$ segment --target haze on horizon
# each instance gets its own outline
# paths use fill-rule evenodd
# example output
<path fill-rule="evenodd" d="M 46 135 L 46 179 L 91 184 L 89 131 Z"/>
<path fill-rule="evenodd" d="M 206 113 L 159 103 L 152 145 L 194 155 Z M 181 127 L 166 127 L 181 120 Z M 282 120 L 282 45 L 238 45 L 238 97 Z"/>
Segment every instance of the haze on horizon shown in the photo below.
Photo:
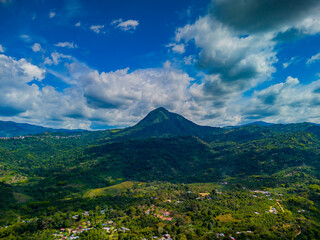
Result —
<path fill-rule="evenodd" d="M 56 128 L 95 129 L 130 126 L 142 119 L 147 113 L 160 106 L 182 115 L 198 124 L 213 126 L 240 125 L 255 121 L 278 123 L 307 122 L 320 123 L 320 35 L 320 2 L 313 0 L 223 0 L 131 1 L 39 0 L 0 0 L 0 120 L 22 122 Z"/>

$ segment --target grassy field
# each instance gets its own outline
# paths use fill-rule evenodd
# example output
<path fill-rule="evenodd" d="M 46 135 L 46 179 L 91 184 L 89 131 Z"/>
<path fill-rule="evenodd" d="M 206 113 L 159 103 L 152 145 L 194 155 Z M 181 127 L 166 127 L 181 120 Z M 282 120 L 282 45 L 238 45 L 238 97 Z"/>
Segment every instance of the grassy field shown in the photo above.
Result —
<path fill-rule="evenodd" d="M 88 191 L 84 194 L 84 197 L 91 197 L 107 195 L 114 195 L 119 193 L 125 190 L 133 188 L 135 184 L 140 185 L 144 183 L 131 181 L 126 181 L 119 184 L 114 185 L 109 187 L 92 189 Z"/>

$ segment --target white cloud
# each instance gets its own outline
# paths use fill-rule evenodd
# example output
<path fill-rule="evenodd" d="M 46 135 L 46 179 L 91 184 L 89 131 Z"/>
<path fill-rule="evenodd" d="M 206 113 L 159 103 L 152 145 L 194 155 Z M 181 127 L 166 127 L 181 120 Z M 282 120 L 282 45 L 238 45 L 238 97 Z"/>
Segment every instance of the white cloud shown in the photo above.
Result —
<path fill-rule="evenodd" d="M 112 72 L 99 72 L 75 61 L 66 64 L 67 68 L 66 76 L 74 80 L 69 82 L 70 86 L 62 92 L 57 92 L 52 86 L 44 86 L 40 88 L 34 83 L 30 86 L 30 82 L 36 79 L 40 81 L 44 78 L 45 70 L 29 63 L 24 58 L 18 61 L 0 54 L 0 119 L 4 118 L 38 124 L 45 124 L 46 126 L 76 128 L 82 127 L 89 128 L 93 121 L 110 125 L 127 126 L 135 123 L 156 107 L 163 106 L 171 110 L 183 113 L 188 116 L 193 116 L 192 112 L 197 108 L 187 89 L 192 79 L 187 74 L 173 68 L 166 64 L 166 68 L 142 69 L 131 72 L 127 69 L 119 70 Z M 58 63 L 61 56 L 57 53 L 53 53 L 50 59 L 52 63 Z"/>
<path fill-rule="evenodd" d="M 56 15 L 57 14 L 53 11 L 50 11 L 49 14 L 49 18 L 54 18 Z"/>
<path fill-rule="evenodd" d="M 57 73 L 52 70 L 46 70 L 67 83 L 69 87 L 58 93 L 52 86 L 44 86 L 40 88 L 35 84 L 29 86 L 35 77 L 41 81 L 44 76 L 44 70 L 22 59 L 18 61 L 7 57 L 5 62 L 0 63 L 0 113 L 27 119 L 36 119 L 52 126 L 64 126 L 75 128 L 80 126 L 89 127 L 92 121 L 110 125 L 125 126 L 134 124 L 150 111 L 157 107 L 162 106 L 179 113 L 198 123 L 216 126 L 233 125 L 255 120 L 261 120 L 273 122 L 292 122 L 303 121 L 320 122 L 320 80 L 303 85 L 297 78 L 288 77 L 285 82 L 272 85 L 266 88 L 254 91 L 255 86 L 271 79 L 277 62 L 278 44 L 285 41 L 289 42 L 298 37 L 320 33 L 318 8 L 320 4 L 313 0 L 303 0 L 289 9 L 290 1 L 266 0 L 255 1 L 221 0 L 215 2 L 215 8 L 211 8 L 206 15 L 198 18 L 195 22 L 177 29 L 174 43 L 167 45 L 172 51 L 183 54 L 186 50 L 186 45 L 194 44 L 200 52 L 182 58 L 186 65 L 195 64 L 200 70 L 195 80 L 187 74 L 174 68 L 169 61 L 165 62 L 162 68 L 153 68 L 130 71 L 128 68 L 109 72 L 98 71 L 80 63 L 70 56 L 55 52 L 45 58 L 45 65 L 58 65 L 65 70 Z M 120 19 L 110 23 L 116 28 L 126 31 L 136 29 L 139 24 L 137 20 L 124 20 Z M 105 25 L 94 25 L 89 28 L 96 33 L 102 33 Z M 299 60 L 294 57 L 281 65 L 285 68 Z M 320 60 L 318 54 L 308 59 L 307 64 Z M 61 48 L 73 45 L 65 43 L 57 43 Z M 274 9 L 270 8 L 270 1 L 278 7 Z M 250 90 L 244 97 L 244 92 Z"/>
<path fill-rule="evenodd" d="M 297 57 L 293 57 L 287 62 L 285 62 L 282 64 L 284 69 L 285 69 L 291 65 L 292 64 L 296 63 L 300 61 Z"/>
<path fill-rule="evenodd" d="M 104 27 L 104 25 L 92 25 L 90 28 L 91 30 L 98 34 L 101 32 Z"/>
<path fill-rule="evenodd" d="M 41 51 L 41 45 L 38 43 L 36 43 L 31 47 L 34 52 L 38 52 Z"/>
<path fill-rule="evenodd" d="M 187 74 L 169 67 L 164 68 L 144 69 L 135 71 L 130 73 L 128 69 L 118 70 L 114 72 L 100 72 L 92 70 L 85 74 L 79 76 L 77 82 L 79 82 L 85 98 L 90 108 L 95 109 L 95 112 L 92 117 L 103 119 L 111 125 L 130 125 L 138 121 L 147 113 L 157 107 L 163 106 L 173 110 L 181 110 L 187 107 L 191 100 L 186 89 L 192 79 Z"/>
<path fill-rule="evenodd" d="M 193 84 L 190 89 L 190 93 L 193 97 L 199 112 L 199 123 L 217 126 L 236 125 L 261 120 L 268 122 L 279 123 L 308 122 L 320 123 L 320 80 L 314 81 L 308 84 L 303 84 L 296 78 L 289 76 L 285 82 L 274 84 L 269 87 L 256 91 L 249 97 L 243 97 L 240 95 L 236 95 L 228 101 L 226 106 L 217 108 L 212 105 L 212 96 L 203 94 L 202 84 Z M 206 111 L 201 111 L 202 108 Z"/>
<path fill-rule="evenodd" d="M 176 35 L 176 41 L 180 42 L 183 40 L 187 42 L 193 40 L 196 46 L 200 48 L 199 60 L 197 64 L 202 69 L 206 70 L 211 76 L 203 79 L 203 84 L 197 87 L 198 95 L 201 88 L 203 98 L 211 99 L 216 107 L 224 107 L 228 100 L 235 97 L 235 94 L 239 94 L 249 89 L 266 80 L 275 70 L 273 63 L 277 62 L 276 53 L 274 50 L 275 43 L 273 40 L 273 35 L 268 33 L 246 36 L 239 36 L 239 33 L 234 32 L 227 27 L 213 19 L 209 16 L 205 16 L 196 21 L 193 25 L 188 25 L 177 30 Z"/>
<path fill-rule="evenodd" d="M 69 55 L 65 55 L 61 53 L 56 52 L 52 52 L 54 53 L 51 53 L 51 59 L 50 57 L 46 57 L 44 63 L 46 65 L 53 65 L 51 64 L 58 65 L 62 60 L 63 59 L 69 59 L 73 58 Z"/>
<path fill-rule="evenodd" d="M 4 53 L 4 51 L 5 51 L 3 46 L 0 44 L 0 53 Z"/>
<path fill-rule="evenodd" d="M 44 77 L 46 71 L 28 62 L 24 59 L 16 60 L 10 57 L 4 55 L 0 55 L 0 116 L 13 116 L 19 114 L 23 112 L 31 105 L 38 95 L 37 91 L 37 87 L 33 85 L 29 86 L 28 83 L 35 80 L 40 82 Z"/>
<path fill-rule="evenodd" d="M 295 26 L 302 34 L 312 35 L 316 34 L 320 32 L 320 19 L 318 15 L 318 12 L 316 12 L 316 14 L 312 16 L 312 15 L 305 18 L 299 23 Z M 316 9 L 319 11 L 320 10 L 319 5 Z"/>
<path fill-rule="evenodd" d="M 80 21 L 75 24 L 76 27 L 80 27 L 81 26 L 81 22 Z"/>
<path fill-rule="evenodd" d="M 153 105 L 171 104 L 167 98 L 171 98 L 177 101 L 185 95 L 183 94 L 191 79 L 186 74 L 180 73 L 178 71 L 159 69 L 138 70 L 131 73 L 128 73 L 129 68 L 107 73 L 103 72 L 99 74 L 96 70 L 81 79 L 85 81 L 85 84 L 83 87 L 85 95 L 95 107 L 104 106 L 108 108 L 118 108 L 127 107 L 133 104 Z"/>
<path fill-rule="evenodd" d="M 46 71 L 30 63 L 24 59 L 16 60 L 10 57 L 0 54 L 0 119 L 5 120 L 11 120 L 19 122 L 25 122 L 33 124 L 37 124 L 55 127 L 80 128 L 78 127 L 88 128 L 90 125 L 90 121 L 81 119 L 75 120 L 66 116 L 70 113 L 75 112 L 75 108 L 79 112 L 87 110 L 86 109 L 84 98 L 79 95 L 72 92 L 65 93 L 57 92 L 53 87 L 49 86 L 38 87 L 36 83 L 29 84 L 34 81 L 39 82 L 44 79 Z"/>
<path fill-rule="evenodd" d="M 289 62 L 285 62 L 284 64 L 283 62 L 283 67 L 284 69 L 288 67 L 288 66 L 292 64 Z"/>
<path fill-rule="evenodd" d="M 181 54 L 185 53 L 185 45 L 183 43 L 179 44 L 175 43 L 171 43 L 165 46 L 172 49 L 170 50 L 174 51 L 173 52 Z"/>
<path fill-rule="evenodd" d="M 9 120 L 28 121 L 29 123 L 42 124 L 53 127 L 84 128 L 89 128 L 92 122 L 120 126 L 129 126 L 137 122 L 151 110 L 161 106 L 184 115 L 197 123 L 216 126 L 233 125 L 258 119 L 273 122 L 286 122 L 303 121 L 320 122 L 320 80 L 304 85 L 300 83 L 298 79 L 290 77 L 283 83 L 275 84 L 267 88 L 254 92 L 251 98 L 244 98 L 240 95 L 234 94 L 228 101 L 227 105 L 216 107 L 219 103 L 219 98 L 223 101 L 223 92 L 229 90 L 223 88 L 217 75 L 206 75 L 203 83 L 197 83 L 187 74 L 172 67 L 168 61 L 160 68 L 141 69 L 130 72 L 128 68 L 110 72 L 99 72 L 68 56 L 55 52 L 49 58 L 51 64 L 59 64 L 63 59 L 67 59 L 64 65 L 66 68 L 64 73 L 60 75 L 48 70 L 52 74 L 68 83 L 71 86 L 58 93 L 52 86 L 43 86 L 39 88 L 36 83 L 30 86 L 30 82 L 35 80 L 39 82 L 44 79 L 46 71 L 22 59 L 18 60 L 0 54 L 0 118 Z M 207 89 L 217 86 L 216 95 L 206 94 Z M 214 85 L 209 87 L 205 84 Z M 213 100 L 216 105 L 211 104 Z"/>
<path fill-rule="evenodd" d="M 78 48 L 77 44 L 74 44 L 74 42 L 60 42 L 56 44 L 55 45 L 55 46 L 60 47 L 73 48 L 71 49 L 75 48 Z"/>
<path fill-rule="evenodd" d="M 52 65 L 53 63 L 53 62 L 50 57 L 46 57 L 44 63 L 46 65 Z"/>
<path fill-rule="evenodd" d="M 124 31 L 133 30 L 135 30 L 138 25 L 139 25 L 139 21 L 135 20 L 128 20 L 124 21 L 121 19 L 117 19 L 119 20 L 114 20 L 110 23 L 116 27 L 114 28 L 118 28 Z"/>
<path fill-rule="evenodd" d="M 198 101 L 207 102 L 221 111 L 232 107 L 232 103 L 235 98 L 241 99 L 243 93 L 270 79 L 272 75 L 276 70 L 275 65 L 278 61 L 277 56 L 279 43 L 284 41 L 288 42 L 304 36 L 320 33 L 319 15 L 320 3 L 312 0 L 300 1 L 293 6 L 291 1 L 263 0 L 257 2 L 253 1 L 224 0 L 214 1 L 207 14 L 199 18 L 193 23 L 177 29 L 175 37 L 176 44 L 193 44 L 200 49 L 196 64 L 199 70 L 203 70 L 206 74 L 201 83 L 192 85 L 190 90 L 196 97 Z M 295 62 L 297 58 L 294 58 L 283 64 L 284 69 Z M 311 63 L 320 58 L 317 54 L 307 62 Z M 188 59 L 184 58 L 185 63 L 189 63 Z"/>
<path fill-rule="evenodd" d="M 308 59 L 306 63 L 309 64 L 313 63 L 319 60 L 320 60 L 320 53 L 317 54 Z"/>
<path fill-rule="evenodd" d="M 28 62 L 24 59 L 23 58 L 19 60 L 18 61 L 12 58 L 2 54 L 1 56 L 0 54 L 0 68 L 2 80 L 1 79 L 0 84 L 5 84 L 5 85 L 10 83 L 15 84 L 13 85 L 20 83 L 18 82 L 27 83 L 35 79 L 37 79 L 40 81 L 44 79 L 45 71 L 46 70 L 41 69 L 38 67 Z M 12 78 L 7 78 L 8 74 L 12 76 Z M 8 68 L 5 67 L 8 66 Z"/>
<path fill-rule="evenodd" d="M 263 119 L 266 121 L 283 123 L 302 122 L 306 121 L 320 123 L 320 80 L 312 82 L 308 84 L 301 84 L 297 78 L 288 77 L 285 82 L 273 85 L 260 91 L 255 91 L 252 98 L 249 100 L 242 110 L 244 118 L 251 119 Z"/>
<path fill-rule="evenodd" d="M 191 65 L 195 63 L 196 61 L 195 56 L 194 55 L 190 55 L 185 57 L 184 56 L 184 60 L 183 58 L 185 64 L 187 65 Z"/>
<path fill-rule="evenodd" d="M 132 125 L 156 107 L 162 106 L 179 113 L 200 124 L 206 124 L 215 126 L 232 125 L 255 120 L 261 120 L 273 122 L 290 122 L 303 121 L 320 122 L 320 80 L 303 85 L 297 78 L 289 77 L 285 81 L 254 92 L 254 87 L 270 79 L 276 70 L 274 66 L 277 61 L 277 46 L 281 42 L 307 35 L 316 34 L 320 32 L 317 2 L 313 0 L 300 1 L 297 7 L 287 8 L 291 1 L 264 0 L 256 1 L 220 0 L 215 2 L 215 9 L 211 8 L 207 15 L 198 18 L 195 22 L 176 29 L 175 42 L 168 45 L 174 52 L 185 53 L 187 45 L 194 44 L 200 52 L 182 58 L 186 65 L 195 64 L 201 68 L 196 80 L 182 71 L 174 68 L 167 60 L 161 68 L 140 69 L 130 72 L 128 68 L 109 72 L 98 71 L 89 67 L 70 56 L 55 52 L 45 58 L 46 71 L 30 63 L 24 59 L 16 60 L 0 54 L 0 117 L 43 123 L 51 127 L 89 128 L 92 121 L 110 125 L 125 126 Z M 58 92 L 51 86 L 41 85 L 40 81 L 45 78 L 45 71 L 68 83 L 68 87 Z M 110 23 L 116 28 L 126 31 L 136 29 L 139 24 L 137 20 L 124 20 L 120 19 Z M 104 31 L 104 25 L 94 25 L 89 28 L 98 34 Z M 60 47 L 75 47 L 74 43 L 65 42 L 55 44 Z M 295 62 L 297 58 L 292 58 L 282 65 L 286 67 Z M 309 59 L 308 64 L 318 60 L 320 56 L 316 55 Z M 270 1 L 280 7 L 274 9 L 268 8 Z M 242 95 L 247 90 L 253 91 L 252 95 Z M 31 41 L 30 36 L 22 37 Z M 59 73 L 52 70 L 59 68 Z M 80 22 L 74 26 L 81 26 Z"/>

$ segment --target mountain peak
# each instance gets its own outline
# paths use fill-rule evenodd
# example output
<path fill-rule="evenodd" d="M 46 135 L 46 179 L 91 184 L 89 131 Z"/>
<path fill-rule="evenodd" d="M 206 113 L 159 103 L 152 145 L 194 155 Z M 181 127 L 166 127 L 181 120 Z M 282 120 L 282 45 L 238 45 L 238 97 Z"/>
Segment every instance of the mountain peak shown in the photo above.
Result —
<path fill-rule="evenodd" d="M 163 107 L 159 107 L 155 109 L 150 112 L 170 112 L 165 108 Z"/>
<path fill-rule="evenodd" d="M 144 118 L 134 126 L 124 130 L 124 135 L 129 136 L 135 138 L 156 137 L 179 136 L 184 136 L 188 135 L 191 136 L 195 136 L 207 134 L 217 130 L 217 128 L 208 127 L 200 126 L 187 119 L 180 115 L 169 111 L 162 107 L 160 107 L 148 113 L 146 117 Z"/>
<path fill-rule="evenodd" d="M 169 112 L 168 110 L 162 107 L 160 107 L 148 113 L 146 117 L 141 120 L 137 125 L 145 125 L 156 124 L 162 122 L 171 118 L 174 114 Z"/>

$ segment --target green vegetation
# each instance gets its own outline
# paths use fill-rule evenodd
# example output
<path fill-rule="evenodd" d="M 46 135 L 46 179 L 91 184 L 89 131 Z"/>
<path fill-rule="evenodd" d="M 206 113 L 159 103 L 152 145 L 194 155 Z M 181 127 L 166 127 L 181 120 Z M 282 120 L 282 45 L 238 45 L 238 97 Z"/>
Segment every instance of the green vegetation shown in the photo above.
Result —
<path fill-rule="evenodd" d="M 48 133 L 18 138 L 0 139 L 0 239 L 60 239 L 64 237 L 80 237 L 80 239 L 152 239 L 154 235 L 159 238 L 169 233 L 172 239 L 263 239 L 320 239 L 320 127 L 310 123 L 263 126 L 251 125 L 230 129 L 223 129 L 198 126 L 178 115 L 170 113 L 163 108 L 156 110 L 134 127 L 116 130 L 91 132 L 70 132 Z"/>
<path fill-rule="evenodd" d="M 140 185 L 143 183 L 128 181 L 108 187 L 102 188 L 92 189 L 85 193 L 84 197 L 88 197 L 101 196 L 109 194 L 114 194 L 119 193 L 124 190 L 132 189 L 134 187 L 138 185 Z"/>

